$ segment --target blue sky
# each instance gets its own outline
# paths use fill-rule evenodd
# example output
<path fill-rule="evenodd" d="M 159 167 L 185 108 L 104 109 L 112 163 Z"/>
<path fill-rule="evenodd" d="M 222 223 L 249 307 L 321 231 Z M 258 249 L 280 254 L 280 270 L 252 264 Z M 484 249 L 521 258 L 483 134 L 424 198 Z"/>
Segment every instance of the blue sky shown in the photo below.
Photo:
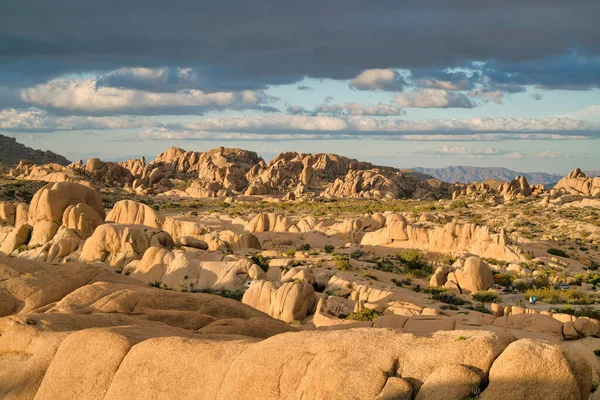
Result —
<path fill-rule="evenodd" d="M 151 158 L 173 144 L 192 151 L 224 146 L 254 150 L 268 160 L 280 151 L 331 152 L 394 167 L 444 167 L 450 165 L 502 166 L 526 172 L 539 171 L 566 173 L 576 167 L 600 170 L 600 49 L 600 2 L 520 1 L 486 2 L 472 0 L 415 2 L 307 1 L 294 4 L 263 0 L 254 4 L 233 0 L 215 2 L 184 0 L 169 2 L 149 0 L 141 10 L 137 2 L 126 0 L 46 2 L 31 0 L 16 3 L 0 0 L 0 134 L 12 136 L 30 147 L 53 150 L 73 160 L 95 157 L 116 160 L 145 156 Z"/>

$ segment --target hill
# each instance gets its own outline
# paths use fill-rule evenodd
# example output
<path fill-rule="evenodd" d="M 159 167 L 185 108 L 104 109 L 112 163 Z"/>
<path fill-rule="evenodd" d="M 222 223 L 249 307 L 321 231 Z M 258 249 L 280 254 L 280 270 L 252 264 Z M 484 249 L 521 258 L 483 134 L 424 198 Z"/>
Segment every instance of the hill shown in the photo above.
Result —
<path fill-rule="evenodd" d="M 6 166 L 14 166 L 18 164 L 20 160 L 25 159 L 29 160 L 36 164 L 40 164 L 55 163 L 63 165 L 67 165 L 71 162 L 66 158 L 51 151 L 36 150 L 17 142 L 15 138 L 0 135 L 0 162 Z"/>
<path fill-rule="evenodd" d="M 416 171 L 430 175 L 435 178 L 445 182 L 454 183 L 458 182 L 463 183 L 481 182 L 486 180 L 495 179 L 503 181 L 509 181 L 513 179 L 517 176 L 524 176 L 530 184 L 536 184 L 553 185 L 564 177 L 560 174 L 541 173 L 537 172 L 531 173 L 518 172 L 506 168 L 498 167 L 483 167 L 461 166 L 450 166 L 445 168 L 422 168 L 420 167 L 412 168 Z"/>

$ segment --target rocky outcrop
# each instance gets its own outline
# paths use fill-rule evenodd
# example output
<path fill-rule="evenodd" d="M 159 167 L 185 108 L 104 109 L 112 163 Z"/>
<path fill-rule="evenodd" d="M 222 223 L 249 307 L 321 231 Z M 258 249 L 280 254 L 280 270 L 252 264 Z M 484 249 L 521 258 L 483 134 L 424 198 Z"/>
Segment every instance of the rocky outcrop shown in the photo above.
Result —
<path fill-rule="evenodd" d="M 249 288 L 245 293 L 242 302 L 268 314 L 273 317 L 286 322 L 299 321 L 303 321 L 315 307 L 317 298 L 312 285 L 304 282 L 288 282 L 281 285 L 262 280 L 257 280 L 252 282 Z"/>
<path fill-rule="evenodd" d="M 418 178 L 413 174 L 390 168 L 377 167 L 367 170 L 351 170 L 344 177 L 336 179 L 332 184 L 323 191 L 322 196 L 331 198 L 352 197 L 381 198 L 389 198 L 393 199 L 402 198 L 412 198 L 422 200 L 433 200 L 448 197 L 450 185 L 433 179 L 426 179 L 429 177 Z"/>
<path fill-rule="evenodd" d="M 453 290 L 457 289 L 461 292 L 471 293 L 474 292 L 485 291 L 493 287 L 495 283 L 493 275 L 487 264 L 477 257 L 470 257 L 465 260 L 463 267 L 449 273 L 445 282 L 444 281 L 444 286 Z"/>
<path fill-rule="evenodd" d="M 141 203 L 129 200 L 121 200 L 115 204 L 106 217 L 106 222 L 114 222 L 120 224 L 134 224 L 143 225 L 155 228 L 160 228 L 161 224 L 156 212 L 150 207 Z"/>
<path fill-rule="evenodd" d="M 406 317 L 384 314 L 380 326 L 393 326 L 400 319 L 403 331 L 416 331 L 419 335 L 392 329 L 359 329 L 295 332 L 291 326 L 237 301 L 202 293 L 187 293 L 153 288 L 128 276 L 117 274 L 100 266 L 77 263 L 54 265 L 0 256 L 0 299 L 0 390 L 7 396 L 24 399 L 89 398 L 120 399 L 172 398 L 191 399 L 278 399 L 284 397 L 336 399 L 463 398 L 480 393 L 483 399 L 588 399 L 592 386 L 591 367 L 574 351 L 529 338 L 519 340 L 502 329 L 495 332 L 478 329 L 477 323 L 493 316 L 478 317 L 474 314 L 451 317 L 425 315 Z M 266 287 L 257 296 L 258 308 L 277 304 L 278 311 L 303 311 L 287 302 L 303 305 L 308 285 L 290 282 L 280 286 L 281 295 L 274 295 L 268 281 L 255 281 L 253 285 Z M 430 331 L 430 335 L 421 335 L 427 328 L 448 326 L 447 320 L 454 321 L 452 327 L 465 326 L 469 330 Z M 383 295 L 372 288 L 360 291 L 359 298 L 374 301 Z M 522 314 L 522 318 L 549 316 Z M 158 249 L 157 259 L 168 253 Z M 281 314 L 281 320 L 295 316 Z M 366 323 L 353 321 L 354 326 Z"/>
<path fill-rule="evenodd" d="M 452 194 L 452 199 L 463 198 L 469 198 L 478 201 L 484 201 L 490 204 L 496 205 L 505 202 L 524 199 L 530 196 L 537 196 L 546 193 L 543 185 L 530 186 L 527 180 L 524 176 L 517 176 L 508 182 L 496 180 L 490 180 L 482 182 L 475 182 L 461 187 L 457 185 L 457 189 Z"/>
<path fill-rule="evenodd" d="M 361 245 L 372 246 L 385 246 L 403 248 L 414 248 L 429 251 L 446 253 L 456 251 L 466 251 L 480 256 L 512 261 L 520 261 L 521 257 L 516 247 L 510 247 L 510 241 L 502 230 L 496 234 L 490 233 L 489 227 L 472 224 L 449 223 L 443 226 L 423 227 L 411 225 L 401 215 L 389 215 L 386 220 L 386 227 L 372 232 L 367 232 L 361 240 Z"/>
<path fill-rule="evenodd" d="M 574 195 L 589 197 L 600 198 L 600 177 L 589 178 L 578 168 L 577 168 L 563 178 L 555 185 L 553 189 L 560 192 L 565 192 Z"/>
<path fill-rule="evenodd" d="M 98 227 L 90 238 L 86 240 L 81 252 L 80 259 L 83 262 L 100 262 L 116 269 L 121 269 L 134 260 L 139 260 L 151 246 L 155 246 L 169 248 L 173 248 L 173 240 L 169 234 L 160 230 L 141 225 L 103 224 Z"/>
<path fill-rule="evenodd" d="M 265 279 L 264 272 L 249 259 L 236 257 L 223 258 L 222 254 L 209 253 L 201 251 L 171 251 L 163 247 L 153 246 L 145 251 L 142 258 L 138 261 L 131 261 L 122 272 L 145 283 L 151 283 L 160 282 L 168 288 L 183 291 L 189 291 L 209 289 L 245 290 L 249 282 L 256 279 Z"/>

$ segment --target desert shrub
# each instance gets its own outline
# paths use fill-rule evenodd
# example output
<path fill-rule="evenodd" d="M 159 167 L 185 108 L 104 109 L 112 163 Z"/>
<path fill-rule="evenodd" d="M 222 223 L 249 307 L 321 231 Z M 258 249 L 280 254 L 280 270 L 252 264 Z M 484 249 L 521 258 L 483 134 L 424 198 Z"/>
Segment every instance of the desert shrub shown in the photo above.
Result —
<path fill-rule="evenodd" d="M 468 207 L 467 203 L 463 200 L 456 200 L 452 202 L 449 207 L 451 210 L 468 208 Z"/>
<path fill-rule="evenodd" d="M 590 263 L 589 267 L 588 265 L 588 270 L 594 271 L 600 268 L 600 263 L 598 263 L 594 260 L 591 260 Z"/>
<path fill-rule="evenodd" d="M 207 288 L 205 289 L 192 290 L 194 291 L 192 292 L 212 294 L 227 298 L 233 299 L 241 302 L 245 291 L 238 290 L 218 289 Z"/>
<path fill-rule="evenodd" d="M 499 296 L 495 293 L 487 291 L 482 291 L 484 292 L 475 292 L 471 294 L 471 297 L 476 301 L 482 303 L 490 303 L 499 302 L 500 300 Z"/>
<path fill-rule="evenodd" d="M 523 256 L 524 256 L 526 260 L 532 260 L 536 257 L 535 256 L 532 252 L 528 251 L 524 251 Z"/>
<path fill-rule="evenodd" d="M 506 287 L 511 285 L 515 278 L 512 274 L 507 274 L 503 273 L 501 274 L 494 274 L 494 278 L 495 284 Z"/>
<path fill-rule="evenodd" d="M 360 259 L 364 254 L 365 253 L 360 250 L 356 250 L 351 253 L 350 254 L 350 258 L 355 259 Z"/>
<path fill-rule="evenodd" d="M 491 264 L 501 266 L 508 266 L 509 264 L 509 262 L 492 258 L 482 258 L 480 259 L 489 264 Z"/>
<path fill-rule="evenodd" d="M 388 261 L 381 258 L 377 258 L 379 259 L 369 260 L 369 262 L 374 262 L 375 264 L 373 268 L 380 271 L 393 273 L 400 274 L 404 273 L 404 270 L 401 268 Z"/>
<path fill-rule="evenodd" d="M 330 244 L 328 244 L 324 246 L 324 250 L 325 252 L 330 254 L 334 252 L 335 248 L 335 246 Z"/>
<path fill-rule="evenodd" d="M 492 314 L 492 312 L 484 306 L 486 305 L 482 303 L 477 303 L 473 308 L 472 306 L 472 310 L 483 313 L 488 314 Z"/>
<path fill-rule="evenodd" d="M 357 312 L 353 312 L 348 315 L 345 319 L 349 320 L 364 321 L 370 321 L 375 322 L 382 314 L 375 310 L 367 308 L 363 308 L 363 309 Z"/>
<path fill-rule="evenodd" d="M 404 264 L 411 266 L 411 265 L 420 266 L 425 263 L 423 253 L 420 249 L 404 249 L 397 253 L 397 258 Z"/>
<path fill-rule="evenodd" d="M 531 297 L 537 297 L 538 300 L 550 304 L 558 304 L 562 303 L 575 304 L 590 304 L 591 300 L 589 294 L 576 289 L 571 289 L 565 290 L 550 288 L 540 288 L 536 289 L 530 289 L 526 290 L 524 295 L 525 299 L 529 299 Z"/>
<path fill-rule="evenodd" d="M 457 295 L 442 287 L 430 287 L 425 289 L 424 288 L 424 292 L 430 294 L 432 299 L 438 301 L 442 302 L 446 304 L 457 305 L 462 305 L 469 304 L 469 302 L 457 296 Z"/>
<path fill-rule="evenodd" d="M 408 286 L 412 284 L 412 281 L 409 279 L 401 279 L 403 280 L 392 278 L 391 281 L 398 287 L 402 287 L 405 285 L 407 285 Z"/>
<path fill-rule="evenodd" d="M 450 254 L 445 254 L 441 261 L 441 264 L 444 265 L 452 265 L 456 260 L 457 259 Z"/>
<path fill-rule="evenodd" d="M 345 271 L 349 269 L 351 265 L 349 260 L 347 257 L 341 256 L 336 256 L 335 259 L 335 266 L 338 270 L 343 271 Z"/>
<path fill-rule="evenodd" d="M 293 258 L 295 256 L 296 250 L 291 248 L 292 249 L 289 249 L 283 254 L 287 257 Z"/>
<path fill-rule="evenodd" d="M 600 349 L 597 349 L 593 351 L 596 356 L 600 357 Z"/>
<path fill-rule="evenodd" d="M 600 321 L 600 310 L 590 306 L 583 306 L 579 308 L 575 309 L 569 305 L 561 308 L 551 308 L 550 311 L 552 312 L 572 315 L 578 317 L 586 317 L 595 319 Z"/>
<path fill-rule="evenodd" d="M 570 256 L 563 250 L 556 248 L 549 248 L 546 252 L 552 255 L 561 257 L 566 258 L 570 258 Z"/>
<path fill-rule="evenodd" d="M 300 245 L 298 249 L 301 251 L 309 251 L 311 248 L 310 244 L 306 243 L 305 243 L 301 245 Z"/>
<path fill-rule="evenodd" d="M 150 282 L 148 284 L 149 286 L 157 288 L 164 290 L 169 290 L 167 286 L 163 282 L 156 280 L 158 281 Z"/>
<path fill-rule="evenodd" d="M 335 289 L 329 289 L 322 292 L 329 296 L 343 297 L 345 298 L 349 297 L 350 293 L 348 292 L 342 292 L 342 290 L 338 288 L 333 288 Z"/>
<path fill-rule="evenodd" d="M 365 270 L 363 273 L 366 278 L 374 280 L 377 280 L 377 278 L 371 271 Z"/>
<path fill-rule="evenodd" d="M 260 253 L 255 253 L 251 256 L 251 260 L 257 265 L 265 272 L 267 272 L 269 268 L 268 258 L 267 258 L 263 255 Z"/>
<path fill-rule="evenodd" d="M 433 268 L 424 260 L 423 252 L 417 249 L 407 249 L 400 251 L 397 255 L 397 257 L 401 263 L 405 265 L 407 269 L 406 273 L 407 273 L 417 278 L 426 278 L 430 276 L 433 272 Z"/>

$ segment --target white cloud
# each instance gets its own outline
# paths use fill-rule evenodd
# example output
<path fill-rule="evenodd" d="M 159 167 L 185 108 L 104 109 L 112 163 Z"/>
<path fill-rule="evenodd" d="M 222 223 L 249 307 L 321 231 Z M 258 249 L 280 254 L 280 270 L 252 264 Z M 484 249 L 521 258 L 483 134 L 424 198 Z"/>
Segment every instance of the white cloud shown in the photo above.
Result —
<path fill-rule="evenodd" d="M 464 90 L 468 90 L 470 86 L 469 82 L 466 80 L 462 80 L 454 82 L 435 79 L 419 79 L 416 81 L 416 85 L 421 88 L 438 89 L 456 91 Z"/>
<path fill-rule="evenodd" d="M 591 121 L 600 123 L 600 105 L 593 105 L 588 107 L 581 110 L 561 115 L 556 117 L 569 118 L 578 120 Z"/>
<path fill-rule="evenodd" d="M 99 113 L 121 113 L 125 114 L 139 112 L 147 113 L 152 110 L 178 110 L 189 108 L 199 111 L 212 109 L 233 108 L 251 108 L 259 106 L 266 100 L 266 95 L 261 91 L 224 92 L 210 93 L 205 93 L 200 90 L 190 90 L 171 93 L 160 93 L 137 90 L 97 86 L 97 79 L 68 79 L 60 78 L 21 91 L 21 99 L 25 102 L 39 107 L 59 109 L 78 112 Z"/>
<path fill-rule="evenodd" d="M 401 107 L 408 108 L 471 108 L 475 106 L 470 99 L 465 95 L 461 93 L 453 91 L 437 89 L 423 89 L 407 93 L 400 94 L 394 98 L 394 102 Z"/>
<path fill-rule="evenodd" d="M 350 81 L 349 87 L 359 90 L 382 90 L 397 91 L 401 90 L 404 83 L 404 81 L 400 75 L 396 71 L 389 69 L 369 69 L 364 71 L 356 77 Z"/>
<path fill-rule="evenodd" d="M 527 134 L 530 139 L 559 139 L 563 136 L 568 138 L 600 134 L 600 126 L 587 122 L 564 118 L 511 118 L 501 117 L 497 118 L 445 119 L 423 119 L 415 120 L 393 119 L 379 119 L 362 116 L 325 116 L 291 115 L 276 114 L 276 115 L 259 115 L 224 118 L 209 118 L 193 123 L 171 125 L 171 129 L 180 129 L 214 131 L 225 131 L 267 133 L 292 133 L 300 131 L 326 131 L 355 134 L 366 133 L 417 135 L 425 134 L 435 137 L 446 134 L 456 134 L 448 136 L 455 137 L 462 135 L 467 136 L 471 133 L 492 134 Z"/>
<path fill-rule="evenodd" d="M 115 129 L 127 129 L 145 127 L 158 126 L 157 122 L 149 118 L 139 117 L 103 117 L 81 116 L 55 116 L 41 110 L 35 109 L 20 110 L 16 109 L 5 109 L 0 111 L 0 130 L 9 131 L 33 131 L 37 132 L 44 131 L 63 131 L 96 129 L 100 130 Z"/>
<path fill-rule="evenodd" d="M 300 106 L 291 106 L 287 108 L 288 113 L 294 115 L 310 115 L 314 116 L 318 115 L 339 116 L 398 116 L 404 114 L 404 111 L 399 107 L 389 104 L 380 103 L 376 105 L 364 105 L 354 102 L 335 104 L 331 104 L 328 102 L 318 105 L 312 110 L 308 110 Z"/>

